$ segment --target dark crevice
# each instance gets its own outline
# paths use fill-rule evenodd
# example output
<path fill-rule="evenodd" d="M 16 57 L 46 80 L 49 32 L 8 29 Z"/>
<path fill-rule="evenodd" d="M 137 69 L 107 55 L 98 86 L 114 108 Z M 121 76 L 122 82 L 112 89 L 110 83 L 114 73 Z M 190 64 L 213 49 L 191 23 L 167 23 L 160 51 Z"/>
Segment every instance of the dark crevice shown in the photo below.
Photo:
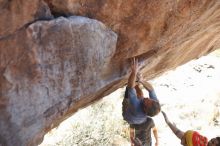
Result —
<path fill-rule="evenodd" d="M 63 13 L 52 11 L 51 10 L 51 14 L 55 17 L 53 18 L 57 18 L 62 16 L 63 17 L 69 17 L 74 15 Z"/>
<path fill-rule="evenodd" d="M 54 18 L 57 18 L 63 16 L 61 17 L 66 17 L 73 16 L 71 14 L 63 12 L 58 11 L 60 10 L 55 10 L 55 6 L 53 4 L 51 0 L 44 0 L 44 1 L 48 6 L 50 10 L 50 11 Z"/>
<path fill-rule="evenodd" d="M 8 8 L 10 4 L 11 0 L 2 0 L 4 1 L 0 1 L 0 11 Z"/>
<path fill-rule="evenodd" d="M 137 56 L 133 56 L 136 58 L 137 58 L 139 63 L 142 64 L 148 59 L 151 57 L 156 55 L 158 51 L 158 48 L 154 48 L 156 49 L 153 49 L 145 53 L 141 54 Z M 129 60 L 132 60 L 132 58 L 129 58 Z"/>

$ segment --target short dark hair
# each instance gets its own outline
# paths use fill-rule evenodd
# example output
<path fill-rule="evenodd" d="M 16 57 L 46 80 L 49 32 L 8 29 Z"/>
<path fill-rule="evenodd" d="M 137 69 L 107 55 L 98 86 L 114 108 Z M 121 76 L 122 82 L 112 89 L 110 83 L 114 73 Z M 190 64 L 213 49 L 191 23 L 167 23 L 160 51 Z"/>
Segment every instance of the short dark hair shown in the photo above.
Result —
<path fill-rule="evenodd" d="M 159 102 L 157 101 L 152 100 L 152 103 L 150 107 L 149 106 L 145 106 L 145 104 L 143 104 L 143 109 L 144 111 L 148 116 L 152 117 L 156 115 L 161 111 L 161 107 Z"/>

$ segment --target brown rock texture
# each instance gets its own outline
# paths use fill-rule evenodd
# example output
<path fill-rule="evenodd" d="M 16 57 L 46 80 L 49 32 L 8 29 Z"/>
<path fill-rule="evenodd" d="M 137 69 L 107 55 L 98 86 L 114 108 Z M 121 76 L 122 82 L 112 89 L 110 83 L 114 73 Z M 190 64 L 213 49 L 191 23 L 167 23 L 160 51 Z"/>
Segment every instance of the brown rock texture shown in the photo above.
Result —
<path fill-rule="evenodd" d="M 63 14 L 68 15 L 77 15 L 84 16 L 102 21 L 105 24 L 118 34 L 117 49 L 113 59 L 120 60 L 136 56 L 148 58 L 149 62 L 155 62 L 156 65 L 148 65 L 148 70 L 151 78 L 153 77 L 151 72 L 159 73 L 184 63 L 192 59 L 197 58 L 215 49 L 219 46 L 219 21 L 220 1 L 216 0 L 209 1 L 209 0 L 173 0 L 145 0 L 147 1 L 139 0 L 92 0 L 88 1 L 84 0 L 66 0 L 65 2 L 57 0 L 45 0 L 49 5 L 53 13 L 59 15 Z M 149 70 L 149 66 L 153 68 Z"/>
<path fill-rule="evenodd" d="M 193 59 L 198 58 L 220 47 L 220 0 L 214 0 L 136 0 L 45 0 L 46 1 L 38 0 L 0 0 L 0 119 L 0 145 L 12 146 L 17 145 L 36 145 L 41 142 L 45 133 L 75 112 L 80 108 L 84 107 L 112 92 L 125 84 L 129 70 L 129 59 L 133 57 L 137 57 L 141 65 L 141 71 L 147 79 L 151 79 L 166 71 L 170 70 Z"/>

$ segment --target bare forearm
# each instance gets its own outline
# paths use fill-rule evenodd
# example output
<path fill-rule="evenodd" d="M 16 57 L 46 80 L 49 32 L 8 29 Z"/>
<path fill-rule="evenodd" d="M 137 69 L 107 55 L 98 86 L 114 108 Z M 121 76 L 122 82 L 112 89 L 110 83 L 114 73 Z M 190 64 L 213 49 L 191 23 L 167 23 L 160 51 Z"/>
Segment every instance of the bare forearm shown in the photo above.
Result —
<path fill-rule="evenodd" d="M 128 87 L 134 88 L 135 87 L 136 73 L 135 72 L 131 72 L 131 73 L 128 79 Z"/>
<path fill-rule="evenodd" d="M 138 66 L 137 59 L 136 61 L 134 57 L 131 64 L 131 73 L 128 79 L 128 87 L 129 87 L 133 88 L 135 85 L 136 76 L 138 71 Z"/>
<path fill-rule="evenodd" d="M 168 125 L 175 135 L 181 140 L 182 136 L 183 138 L 184 133 L 185 132 L 183 132 L 179 129 L 173 124 L 171 122 L 167 122 Z"/>
<path fill-rule="evenodd" d="M 146 81 L 141 80 L 143 81 L 140 81 L 140 82 L 144 87 L 145 89 L 149 91 L 154 90 L 153 86 L 148 82 Z"/>
<path fill-rule="evenodd" d="M 173 124 L 171 123 L 166 114 L 163 110 L 162 113 L 164 117 L 164 119 L 167 124 L 176 136 L 181 140 L 182 136 L 183 138 L 184 133 L 185 132 L 183 132 L 179 129 Z"/>

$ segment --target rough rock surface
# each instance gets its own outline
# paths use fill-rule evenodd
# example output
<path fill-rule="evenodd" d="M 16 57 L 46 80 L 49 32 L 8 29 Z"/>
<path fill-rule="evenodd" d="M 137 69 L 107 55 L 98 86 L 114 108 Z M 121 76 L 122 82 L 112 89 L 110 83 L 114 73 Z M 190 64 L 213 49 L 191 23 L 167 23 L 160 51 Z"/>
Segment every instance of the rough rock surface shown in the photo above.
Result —
<path fill-rule="evenodd" d="M 100 98 L 107 84 L 112 84 L 114 80 L 103 79 L 104 72 L 108 66 L 116 48 L 117 36 L 115 33 L 108 29 L 100 22 L 83 17 L 72 16 L 67 19 L 63 17 L 54 20 L 37 22 L 33 24 L 9 38 L 1 41 L 1 51 L 1 121 L 0 125 L 1 129 L 0 140 L 3 145 L 35 145 L 43 136 L 45 131 L 58 124 L 62 119 L 66 117 L 68 113 L 72 113 L 85 104 L 88 104 L 96 98 Z"/>
<path fill-rule="evenodd" d="M 125 58 L 130 58 L 133 56 L 143 55 L 147 57 L 153 56 L 157 62 L 160 71 L 161 67 L 165 69 L 176 66 L 196 57 L 198 57 L 216 48 L 219 44 L 219 28 L 220 23 L 219 21 L 220 1 L 216 0 L 173 0 L 162 0 L 164 1 L 156 0 L 98 0 L 92 0 L 88 1 L 84 0 L 67 0 L 63 1 L 55 0 L 45 0 L 49 5 L 54 15 L 79 15 L 99 20 L 105 24 L 118 34 L 118 40 L 116 54 L 114 55 L 115 59 L 123 60 Z M 176 64 L 169 63 L 169 61 L 173 62 L 174 59 Z"/>
<path fill-rule="evenodd" d="M 142 72 L 147 79 L 151 79 L 166 71 L 176 67 L 188 61 L 206 54 L 214 50 L 220 46 L 220 1 L 216 0 L 166 0 L 162 1 L 156 0 L 92 0 L 88 1 L 84 0 L 45 0 L 46 1 L 38 0 L 33 1 L 29 0 L 0 0 L 0 119 L 0 144 L 8 146 L 21 145 L 35 145 L 40 142 L 47 131 L 56 126 L 63 120 L 79 109 L 99 99 L 124 85 L 129 70 L 127 70 L 129 59 L 135 56 L 140 60 L 142 67 Z M 86 17 L 57 17 L 60 16 L 71 16 L 78 15 Z M 52 13 L 56 18 L 53 18 Z"/>
<path fill-rule="evenodd" d="M 54 18 L 53 17 L 50 12 L 50 10 L 45 2 L 41 0 L 0 0 L 0 39 L 4 37 L 6 37 L 12 34 L 16 31 L 20 29 L 26 25 L 37 20 L 48 19 Z"/>

